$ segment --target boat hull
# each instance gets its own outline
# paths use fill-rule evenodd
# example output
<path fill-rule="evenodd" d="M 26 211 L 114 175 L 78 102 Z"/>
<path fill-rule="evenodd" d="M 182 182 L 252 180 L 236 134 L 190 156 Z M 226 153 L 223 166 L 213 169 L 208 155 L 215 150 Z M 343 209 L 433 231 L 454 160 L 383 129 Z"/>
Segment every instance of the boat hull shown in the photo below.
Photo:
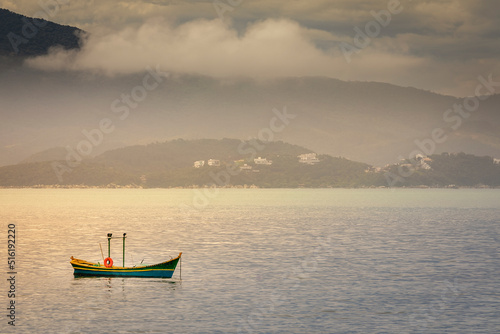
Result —
<path fill-rule="evenodd" d="M 108 268 L 104 266 L 71 257 L 71 262 L 70 262 L 74 269 L 74 276 L 93 276 L 116 277 L 144 277 L 167 278 L 171 278 L 173 275 L 177 265 L 180 260 L 182 253 L 180 253 L 179 256 L 171 260 L 161 263 L 147 266 L 129 267 L 117 267 L 113 266 Z"/>

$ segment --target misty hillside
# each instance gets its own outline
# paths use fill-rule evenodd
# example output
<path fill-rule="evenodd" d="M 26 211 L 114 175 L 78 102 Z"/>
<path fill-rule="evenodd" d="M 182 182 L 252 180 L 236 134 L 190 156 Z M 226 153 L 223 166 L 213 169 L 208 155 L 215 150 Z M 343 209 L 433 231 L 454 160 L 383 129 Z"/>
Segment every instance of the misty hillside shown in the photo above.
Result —
<path fill-rule="evenodd" d="M 316 152 L 381 166 L 399 161 L 417 150 L 423 150 L 417 143 L 431 140 L 434 129 L 443 129 L 445 139 L 424 148 L 426 154 L 446 152 L 469 152 L 473 154 L 500 157 L 500 95 L 494 95 L 481 102 L 477 110 L 469 115 L 463 116 L 449 110 L 464 103 L 462 99 L 413 88 L 375 82 L 349 82 L 323 77 L 292 77 L 259 81 L 246 78 L 217 79 L 203 76 L 165 73 L 153 63 L 142 74 L 109 76 L 93 72 L 42 71 L 20 63 L 9 50 L 12 46 L 8 40 L 2 39 L 3 58 L 0 67 L 0 165 L 9 165 L 25 161 L 44 161 L 44 154 L 55 155 L 54 147 L 73 147 L 86 140 L 84 133 L 98 128 L 103 118 L 111 121 L 113 130 L 105 135 L 100 143 L 92 147 L 91 158 L 115 148 L 175 139 L 225 138 L 279 140 L 309 148 Z M 59 44 L 66 48 L 78 48 L 77 29 L 48 22 L 28 43 L 20 45 L 23 55 L 46 54 L 48 47 Z M 10 32 L 22 33 L 22 16 L 1 9 L 0 28 L 4 37 Z M 144 89 L 145 81 L 151 89 Z M 52 149 L 36 157 L 31 156 Z"/>
<path fill-rule="evenodd" d="M 34 154 L 20 162 L 18 163 L 21 164 L 31 163 L 38 162 L 44 162 L 49 161 L 64 160 L 67 154 L 67 150 L 63 147 L 54 147 L 56 148 L 52 148 L 38 152 Z"/>
<path fill-rule="evenodd" d="M 19 56 L 34 56 L 43 55 L 48 53 L 49 48 L 59 46 L 65 49 L 72 49 L 79 48 L 79 34 L 84 33 L 80 29 L 73 27 L 61 25 L 41 19 L 34 19 L 0 8 L 0 55 Z"/>
<path fill-rule="evenodd" d="M 210 175 L 222 173 L 227 174 L 228 168 L 232 168 L 232 180 L 225 185 L 257 184 L 261 186 L 272 186 L 276 187 L 297 186 L 311 178 L 316 180 L 318 186 L 333 184 L 355 186 L 355 182 L 368 166 L 367 164 L 349 161 L 345 159 L 322 156 L 323 164 L 316 166 L 307 166 L 298 162 L 298 155 L 311 152 L 310 150 L 299 146 L 281 142 L 270 142 L 266 143 L 251 141 L 245 142 L 235 139 L 226 139 L 219 140 L 208 139 L 187 141 L 180 139 L 167 142 L 132 146 L 108 151 L 93 159 L 88 159 L 78 162 L 67 151 L 65 158 L 55 161 L 46 161 L 28 162 L 16 165 L 0 167 L 0 186 L 70 185 L 103 186 L 114 184 L 123 186 L 128 185 L 151 187 L 184 187 L 193 185 L 202 186 L 217 183 Z M 272 161 L 272 165 L 256 165 L 253 159 L 263 157 Z M 238 168 L 246 165 L 260 167 L 242 172 Z M 207 162 L 200 168 L 194 168 L 194 162 L 201 160 Z M 208 159 L 218 160 L 217 166 L 209 166 Z M 58 178 L 56 170 L 60 171 Z"/>
<path fill-rule="evenodd" d="M 65 157 L 56 161 L 40 161 L 0 167 L 0 187 L 76 186 L 165 188 L 178 187 L 202 187 L 214 185 L 219 187 L 252 186 L 269 188 L 324 187 L 419 187 L 423 186 L 436 187 L 476 187 L 483 186 L 496 187 L 500 186 L 500 164 L 491 157 L 480 157 L 464 153 L 456 154 L 435 154 L 425 158 L 426 168 L 418 164 L 412 166 L 410 160 L 381 169 L 374 168 L 367 164 L 329 155 L 316 155 L 310 163 L 301 162 L 299 156 L 312 152 L 306 148 L 282 142 L 241 141 L 236 139 L 221 139 L 186 140 L 178 139 L 172 141 L 127 147 L 106 152 L 95 158 L 81 160 L 75 159 L 74 151 L 67 151 Z M 409 167 L 414 169 L 412 173 L 392 182 L 400 174 L 399 169 Z"/>
<path fill-rule="evenodd" d="M 263 156 L 274 157 L 278 155 L 295 157 L 304 153 L 309 153 L 312 151 L 302 147 L 281 142 L 272 142 L 264 144 L 257 142 L 245 142 L 235 139 L 225 138 L 221 140 L 208 139 L 198 140 L 187 140 L 179 139 L 167 142 L 132 146 L 108 151 L 100 155 L 93 160 L 96 162 L 103 163 L 109 166 L 135 173 L 144 173 L 159 172 L 193 166 L 194 161 L 214 159 L 229 163 L 236 160 L 245 159 L 252 160 L 253 155 L 254 157 Z"/>
<path fill-rule="evenodd" d="M 460 126 L 455 130 L 450 127 L 456 124 L 443 121 L 445 111 L 460 103 L 460 99 L 415 89 L 374 82 L 348 82 L 325 78 L 288 78 L 260 82 L 248 79 L 221 80 L 196 76 L 168 76 L 134 108 L 129 108 L 119 100 L 123 93 L 130 95 L 132 89 L 142 82 L 144 75 L 136 75 L 108 78 L 97 75 L 69 74 L 65 72 L 43 72 L 17 67 L 0 74 L 0 92 L 1 110 L 0 165 L 17 163 L 38 152 L 56 147 L 75 146 L 85 138 L 81 131 L 96 129 L 103 118 L 113 121 L 114 131 L 106 135 L 102 143 L 93 149 L 93 156 L 116 147 L 182 138 L 188 139 L 225 137 L 243 139 L 261 136 L 272 136 L 271 140 L 280 140 L 307 147 L 317 152 L 351 159 L 381 166 L 398 161 L 417 149 L 415 141 L 431 138 L 432 130 L 443 127 L 448 139 L 435 147 L 435 152 L 463 152 L 500 157 L 500 95 L 493 96 L 481 103 L 479 109 L 467 119 L 460 119 Z M 112 101 L 117 101 L 129 111 L 127 119 L 121 119 L 122 114 L 111 108 Z M 276 131 L 269 133 L 270 123 L 285 112 L 290 116 L 286 124 L 276 119 Z"/>

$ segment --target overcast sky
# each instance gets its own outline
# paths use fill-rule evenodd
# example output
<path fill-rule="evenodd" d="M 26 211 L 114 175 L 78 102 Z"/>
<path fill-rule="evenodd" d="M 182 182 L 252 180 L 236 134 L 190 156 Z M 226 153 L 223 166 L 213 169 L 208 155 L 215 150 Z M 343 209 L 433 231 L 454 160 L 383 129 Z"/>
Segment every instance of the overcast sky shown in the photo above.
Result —
<path fill-rule="evenodd" d="M 500 1 L 496 0 L 305 0 L 150 0 L 89 0 L 83 1 L 57 0 L 0 0 L 0 6 L 25 15 L 40 17 L 62 24 L 76 26 L 91 33 L 79 54 L 56 51 L 48 56 L 30 61 L 30 66 L 52 70 L 67 69 L 81 71 L 98 71 L 113 75 L 143 71 L 146 66 L 160 65 L 161 70 L 188 73 L 198 73 L 217 77 L 248 76 L 262 78 L 278 76 L 326 76 L 347 80 L 378 81 L 419 88 L 457 96 L 473 95 L 478 75 L 486 76 L 490 74 L 500 82 Z"/>

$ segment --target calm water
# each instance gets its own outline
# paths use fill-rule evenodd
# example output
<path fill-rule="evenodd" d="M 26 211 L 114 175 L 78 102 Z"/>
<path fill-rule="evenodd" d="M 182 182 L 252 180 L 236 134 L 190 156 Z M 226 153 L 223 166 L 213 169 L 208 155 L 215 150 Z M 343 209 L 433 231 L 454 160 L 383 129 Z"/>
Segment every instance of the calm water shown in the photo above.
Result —
<path fill-rule="evenodd" d="M 2 313 L 1 333 L 369 333 L 494 333 L 500 330 L 500 266 L 499 243 L 500 219 L 500 190 L 404 190 L 305 190 L 224 189 L 219 191 L 187 190 L 28 189 L 0 190 L 0 214 L 5 245 L 8 223 L 16 223 L 17 242 L 16 328 L 7 325 L 7 262 L 2 259 Z M 183 251 L 182 280 L 178 266 L 173 279 L 109 278 L 75 278 L 69 262 L 70 256 L 101 262 L 100 242 L 106 254 L 106 235 L 109 231 L 116 236 L 127 233 L 127 265 L 160 262 Z M 111 248 L 113 260 L 121 264 L 121 241 L 115 240 Z"/>

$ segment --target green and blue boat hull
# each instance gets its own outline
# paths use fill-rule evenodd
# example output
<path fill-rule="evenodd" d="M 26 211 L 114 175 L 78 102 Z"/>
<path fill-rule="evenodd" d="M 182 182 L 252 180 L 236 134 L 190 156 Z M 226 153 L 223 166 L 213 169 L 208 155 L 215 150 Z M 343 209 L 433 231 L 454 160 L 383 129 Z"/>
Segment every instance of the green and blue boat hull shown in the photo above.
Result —
<path fill-rule="evenodd" d="M 144 277 L 167 278 L 171 278 L 173 275 L 177 265 L 180 260 L 182 253 L 180 253 L 176 258 L 157 264 L 144 266 L 128 267 L 118 267 L 114 266 L 108 267 L 71 257 L 71 262 L 70 262 L 74 269 L 74 276 L 93 276 L 116 277 Z"/>

